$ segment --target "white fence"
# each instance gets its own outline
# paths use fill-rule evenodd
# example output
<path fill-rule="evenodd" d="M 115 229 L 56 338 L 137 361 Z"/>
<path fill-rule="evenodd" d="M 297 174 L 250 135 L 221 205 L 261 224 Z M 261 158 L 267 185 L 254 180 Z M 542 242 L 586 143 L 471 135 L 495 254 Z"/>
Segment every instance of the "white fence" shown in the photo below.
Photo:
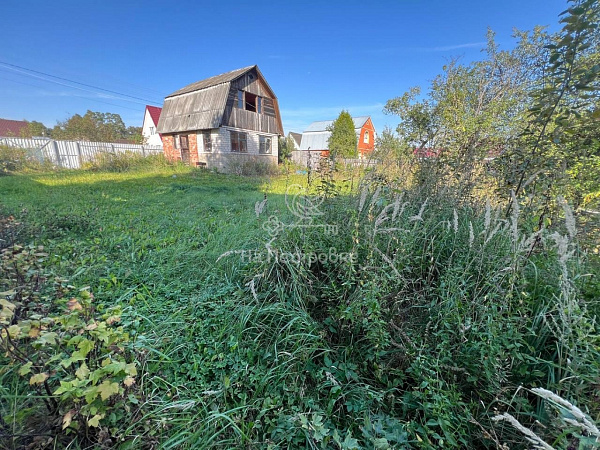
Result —
<path fill-rule="evenodd" d="M 301 166 L 306 167 L 310 164 L 312 168 L 317 168 L 322 158 L 322 151 L 293 150 L 291 158 L 293 162 Z M 379 163 L 377 160 L 366 157 L 364 158 L 337 158 L 336 161 L 344 164 L 347 166 L 373 166 Z"/>
<path fill-rule="evenodd" d="M 45 138 L 30 138 L 0 137 L 0 145 L 16 148 L 26 149 L 30 151 L 31 155 L 43 161 L 49 161 L 57 167 L 74 169 L 79 168 L 87 161 L 99 154 L 104 153 L 117 154 L 115 153 L 134 152 L 147 156 L 164 152 L 162 146 L 155 146 L 131 144 L 110 143 L 81 141 L 62 141 Z"/>

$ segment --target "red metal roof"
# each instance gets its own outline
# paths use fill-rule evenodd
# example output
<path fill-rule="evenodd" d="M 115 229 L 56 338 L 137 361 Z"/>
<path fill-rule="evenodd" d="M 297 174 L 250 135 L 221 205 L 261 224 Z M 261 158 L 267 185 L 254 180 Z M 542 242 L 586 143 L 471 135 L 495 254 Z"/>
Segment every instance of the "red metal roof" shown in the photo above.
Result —
<path fill-rule="evenodd" d="M 0 137 L 21 137 L 21 130 L 27 129 L 28 125 L 27 121 L 19 121 L 4 119 L 0 119 Z"/>
<path fill-rule="evenodd" d="M 152 106 L 147 105 L 146 107 L 154 123 L 155 127 L 158 125 L 159 120 L 162 109 L 163 108 Z"/>

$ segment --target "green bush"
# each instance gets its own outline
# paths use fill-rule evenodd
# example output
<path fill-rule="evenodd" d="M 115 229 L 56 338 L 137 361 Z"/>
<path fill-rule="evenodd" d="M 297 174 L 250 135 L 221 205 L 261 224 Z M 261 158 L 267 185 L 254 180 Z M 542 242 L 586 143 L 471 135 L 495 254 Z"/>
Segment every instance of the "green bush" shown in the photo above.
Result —
<path fill-rule="evenodd" d="M 29 169 L 37 169 L 48 168 L 32 150 L 12 147 L 0 145 L 0 176 Z"/>
<path fill-rule="evenodd" d="M 42 247 L 23 247 L 16 245 L 2 250 L 0 265 L 0 309 L 0 348 L 3 354 L 0 358 L 5 368 L 27 379 L 27 385 L 21 385 L 21 389 L 31 391 L 31 406 L 26 409 L 29 423 L 36 423 L 37 432 L 42 432 L 49 436 L 76 434 L 85 442 L 105 446 L 118 436 L 121 421 L 131 419 L 130 406 L 138 402 L 136 384 L 137 367 L 129 349 L 129 335 L 121 325 L 121 311 L 119 307 L 106 308 L 95 304 L 93 294 L 86 288 L 76 290 L 62 279 L 55 279 L 52 295 L 44 294 L 44 286 L 48 278 L 41 268 L 47 255 Z M 16 433 L 15 446 L 31 444 L 27 440 L 17 438 L 26 434 Z M 13 430 L 23 424 L 13 423 Z"/>

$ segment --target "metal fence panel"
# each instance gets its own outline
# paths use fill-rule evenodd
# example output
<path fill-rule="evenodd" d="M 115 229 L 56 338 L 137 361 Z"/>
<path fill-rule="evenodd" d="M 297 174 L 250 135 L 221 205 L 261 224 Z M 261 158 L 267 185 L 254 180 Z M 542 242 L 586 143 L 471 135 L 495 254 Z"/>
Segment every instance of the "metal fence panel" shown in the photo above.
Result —
<path fill-rule="evenodd" d="M 163 152 L 163 146 L 156 146 L 132 144 L 112 143 L 81 141 L 69 141 L 55 140 L 47 138 L 32 138 L 0 137 L 0 145 L 4 145 L 9 147 L 26 149 L 34 151 L 35 156 L 50 162 L 57 167 L 74 169 L 79 168 L 87 161 L 99 154 L 106 153 L 113 154 L 129 152 L 138 153 L 147 156 L 158 154 Z"/>

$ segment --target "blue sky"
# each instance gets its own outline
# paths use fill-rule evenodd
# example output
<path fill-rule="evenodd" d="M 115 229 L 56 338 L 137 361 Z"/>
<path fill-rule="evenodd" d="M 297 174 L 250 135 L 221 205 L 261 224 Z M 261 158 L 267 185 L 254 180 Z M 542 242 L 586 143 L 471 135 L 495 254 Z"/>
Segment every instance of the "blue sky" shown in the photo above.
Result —
<path fill-rule="evenodd" d="M 311 121 L 333 119 L 345 108 L 354 116 L 370 115 L 378 132 L 386 125 L 396 128 L 398 119 L 382 113 L 385 102 L 416 85 L 426 87 L 452 57 L 460 57 L 466 62 L 480 58 L 488 26 L 494 30 L 501 49 L 515 46 L 511 35 L 514 27 L 528 31 L 536 25 L 548 25 L 551 32 L 558 30 L 558 14 L 568 6 L 565 0 L 482 0 L 310 1 L 171 1 L 91 1 L 3 0 L 1 9 L 4 20 L 0 32 L 0 118 L 36 120 L 51 126 L 75 113 L 83 114 L 86 110 L 119 113 L 127 125 L 141 126 L 146 99 L 162 106 L 164 96 L 192 82 L 241 67 L 257 64 L 278 97 L 285 131 L 302 131 Z M 47 82 L 50 77 L 7 66 L 3 62 L 131 96 L 126 97 L 80 85 L 54 78 L 59 84 Z"/>

